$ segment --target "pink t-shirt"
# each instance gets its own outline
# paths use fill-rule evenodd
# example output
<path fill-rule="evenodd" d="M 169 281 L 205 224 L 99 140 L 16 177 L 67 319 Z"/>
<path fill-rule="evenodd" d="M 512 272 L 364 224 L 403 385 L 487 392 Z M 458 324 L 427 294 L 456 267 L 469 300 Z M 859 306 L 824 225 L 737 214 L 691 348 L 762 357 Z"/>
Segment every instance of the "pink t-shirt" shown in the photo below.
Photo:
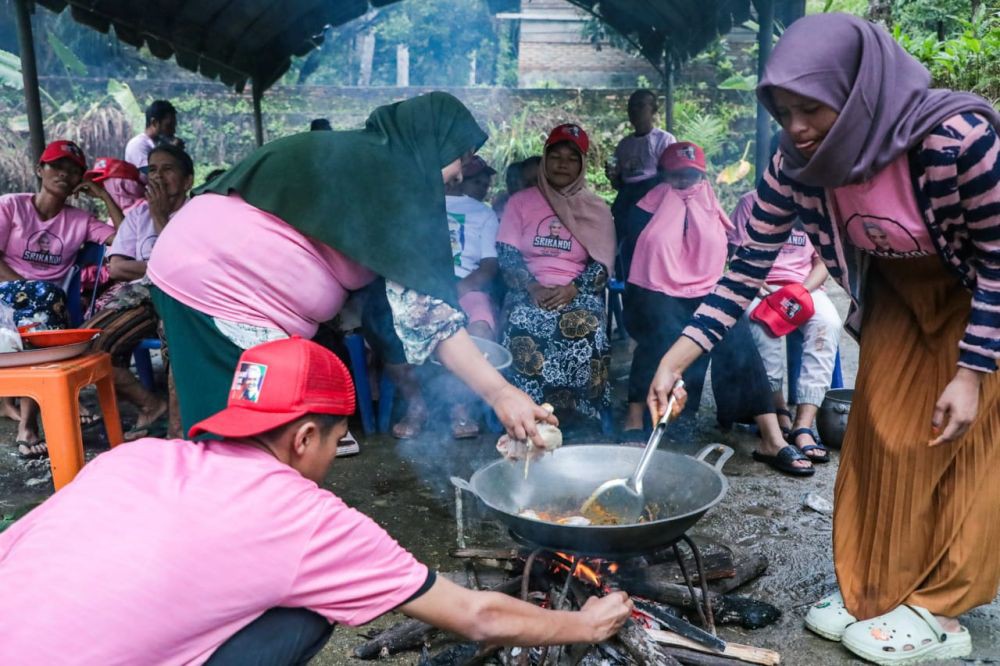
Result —
<path fill-rule="evenodd" d="M 657 174 L 657 163 L 665 148 L 669 145 L 676 142 L 676 138 L 671 134 L 659 128 L 653 128 L 648 134 L 641 136 L 631 135 L 621 140 L 616 148 L 615 153 L 623 182 L 628 183 L 638 182 L 649 179 Z"/>
<path fill-rule="evenodd" d="M 788 239 L 782 247 L 767 277 L 767 282 L 773 284 L 803 283 L 811 272 L 814 258 L 817 254 L 807 234 L 799 228 L 793 228 Z M 735 227 L 735 237 L 741 246 L 747 239 L 746 225 L 751 216 L 756 193 L 751 191 L 741 197 L 732 215 L 731 219 Z"/>
<path fill-rule="evenodd" d="M 582 273 L 590 256 L 583 246 L 562 223 L 537 187 L 532 187 L 514 194 L 507 203 L 496 239 L 497 243 L 505 243 L 519 250 L 536 281 L 546 287 L 567 285 Z"/>
<path fill-rule="evenodd" d="M 839 187 L 833 191 L 833 200 L 841 230 L 845 229 L 851 244 L 868 253 L 887 258 L 901 258 L 926 256 L 935 252 L 934 245 L 915 197 L 908 164 L 908 156 L 904 153 L 867 182 Z"/>
<path fill-rule="evenodd" d="M 337 623 L 361 625 L 405 602 L 427 582 L 428 570 L 370 519 L 264 451 L 235 443 L 145 439 L 117 447 L 86 465 L 74 481 L 0 535 L 0 626 L 5 627 L 0 645 L 0 664 L 201 664 L 226 640 L 271 607 L 306 607 Z"/>
<path fill-rule="evenodd" d="M 374 280 L 375 274 L 324 243 L 310 239 L 280 219 L 248 204 L 237 195 L 204 194 L 195 197 L 175 214 L 159 236 L 147 267 L 147 275 L 155 285 L 180 302 L 205 314 L 240 323 L 281 329 L 288 334 L 310 338 L 314 336 L 319 324 L 332 318 L 342 307 L 350 290 L 358 289 Z"/>
<path fill-rule="evenodd" d="M 703 181 L 685 190 L 677 190 L 666 184 L 657 185 L 636 205 L 653 215 L 637 239 L 627 281 L 642 288 L 681 298 L 701 298 L 712 290 L 723 273 L 728 253 L 728 242 L 733 230 L 731 222 L 720 206 L 709 184 Z"/>
<path fill-rule="evenodd" d="M 33 193 L 20 193 L 0 196 L 0 250 L 3 259 L 10 268 L 28 280 L 41 280 L 60 283 L 70 271 L 83 244 L 88 241 L 103 243 L 116 232 L 113 226 L 99 220 L 86 211 L 67 205 L 55 216 L 48 220 L 42 220 L 33 204 Z"/>

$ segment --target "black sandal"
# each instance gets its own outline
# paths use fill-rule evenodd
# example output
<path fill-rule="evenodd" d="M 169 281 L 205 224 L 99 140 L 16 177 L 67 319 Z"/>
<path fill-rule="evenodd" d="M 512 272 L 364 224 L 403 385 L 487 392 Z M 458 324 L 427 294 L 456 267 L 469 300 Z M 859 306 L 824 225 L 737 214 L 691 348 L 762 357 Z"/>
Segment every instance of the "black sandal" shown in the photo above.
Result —
<path fill-rule="evenodd" d="M 822 445 L 817 434 L 811 428 L 798 428 L 789 433 L 788 439 L 789 443 L 796 447 L 801 453 L 806 454 L 806 458 L 815 463 L 825 463 L 830 462 L 830 458 L 828 450 Z M 795 439 L 801 434 L 807 434 L 817 443 L 800 447 L 795 444 Z M 821 451 L 822 455 L 813 456 L 807 455 L 811 451 Z"/>
<path fill-rule="evenodd" d="M 19 457 L 23 460 L 33 460 L 46 458 L 49 454 L 46 441 L 40 440 L 33 442 L 29 442 L 25 440 L 16 440 L 15 444 Z M 28 449 L 24 452 L 22 449 Z"/>
<path fill-rule="evenodd" d="M 804 477 L 812 476 L 815 472 L 814 467 L 798 467 L 794 465 L 795 462 L 803 460 L 811 461 L 809 457 L 800 452 L 796 447 L 789 445 L 780 449 L 776 455 L 768 455 L 762 454 L 755 450 L 752 452 L 752 456 L 755 461 L 767 464 L 774 469 L 793 476 Z"/>
<path fill-rule="evenodd" d="M 794 421 L 791 412 L 787 409 L 776 409 L 775 412 L 776 416 L 779 417 L 784 416 L 788 418 L 790 423 L 794 423 Z M 787 428 L 780 425 L 780 419 L 779 422 L 779 427 L 783 437 L 787 440 L 791 433 L 791 428 Z"/>

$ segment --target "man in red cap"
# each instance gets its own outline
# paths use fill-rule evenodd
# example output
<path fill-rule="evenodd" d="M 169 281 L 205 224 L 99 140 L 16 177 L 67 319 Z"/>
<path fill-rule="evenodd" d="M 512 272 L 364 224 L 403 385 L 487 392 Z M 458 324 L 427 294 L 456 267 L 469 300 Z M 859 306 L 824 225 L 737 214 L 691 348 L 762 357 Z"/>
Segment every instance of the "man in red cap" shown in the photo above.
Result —
<path fill-rule="evenodd" d="M 356 402 L 349 372 L 334 354 L 297 336 L 247 349 L 238 362 L 226 409 L 194 425 L 189 434 L 213 433 L 222 440 L 194 442 L 147 439 L 122 445 L 88 463 L 73 482 L 0 535 L 0 622 L 10 630 L 0 642 L 0 664 L 125 663 L 300 664 L 321 650 L 336 623 L 361 625 L 393 609 L 439 627 L 486 643 L 524 645 L 598 642 L 614 634 L 631 614 L 631 604 L 622 592 L 590 600 L 579 613 L 545 610 L 502 594 L 467 590 L 436 576 L 368 518 L 317 485 L 325 478 Z"/>

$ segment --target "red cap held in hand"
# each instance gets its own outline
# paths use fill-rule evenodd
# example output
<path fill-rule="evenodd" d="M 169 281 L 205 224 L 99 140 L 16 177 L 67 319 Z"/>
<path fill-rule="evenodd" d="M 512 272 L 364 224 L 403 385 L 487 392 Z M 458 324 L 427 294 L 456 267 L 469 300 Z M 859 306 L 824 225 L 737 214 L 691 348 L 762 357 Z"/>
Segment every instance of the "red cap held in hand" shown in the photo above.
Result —
<path fill-rule="evenodd" d="M 574 144 L 583 155 L 587 154 L 589 147 L 589 138 L 586 132 L 576 124 L 568 123 L 555 127 L 550 133 L 545 143 L 546 148 L 547 147 L 563 142 L 570 142 Z"/>
<path fill-rule="evenodd" d="M 71 141 L 67 140 L 57 140 L 48 144 L 41 155 L 39 161 L 40 164 L 52 163 L 64 158 L 68 159 L 75 163 L 83 169 L 87 169 L 86 159 L 82 150 L 78 145 Z"/>
<path fill-rule="evenodd" d="M 750 319 L 763 325 L 772 337 L 781 337 L 790 333 L 809 320 L 813 315 L 815 311 L 813 300 L 808 290 L 800 284 L 791 284 L 783 287 L 764 298 L 750 314 Z"/>
<path fill-rule="evenodd" d="M 696 144 L 689 142 L 678 142 L 666 146 L 658 161 L 658 169 L 665 171 L 677 171 L 690 168 L 695 169 L 703 173 L 706 173 L 706 161 L 703 149 Z"/>
<path fill-rule="evenodd" d="M 247 350 L 241 356 L 235 372 L 226 409 L 192 426 L 188 434 L 190 439 L 205 432 L 229 438 L 251 437 L 282 426 L 310 413 L 350 416 L 355 410 L 355 388 L 348 370 L 335 354 L 315 343 L 296 337 L 265 343 Z"/>

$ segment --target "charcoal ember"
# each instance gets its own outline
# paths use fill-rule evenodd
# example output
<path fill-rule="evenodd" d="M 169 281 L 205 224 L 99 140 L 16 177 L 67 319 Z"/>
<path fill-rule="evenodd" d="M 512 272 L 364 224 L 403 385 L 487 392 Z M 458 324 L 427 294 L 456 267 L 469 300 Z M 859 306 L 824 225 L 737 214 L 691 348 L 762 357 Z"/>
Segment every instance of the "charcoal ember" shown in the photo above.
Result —
<path fill-rule="evenodd" d="M 463 644 L 453 645 L 448 647 L 431 656 L 425 652 L 420 656 L 419 666 L 465 666 L 474 660 L 480 653 L 481 646 L 477 643 L 461 643 Z"/>

